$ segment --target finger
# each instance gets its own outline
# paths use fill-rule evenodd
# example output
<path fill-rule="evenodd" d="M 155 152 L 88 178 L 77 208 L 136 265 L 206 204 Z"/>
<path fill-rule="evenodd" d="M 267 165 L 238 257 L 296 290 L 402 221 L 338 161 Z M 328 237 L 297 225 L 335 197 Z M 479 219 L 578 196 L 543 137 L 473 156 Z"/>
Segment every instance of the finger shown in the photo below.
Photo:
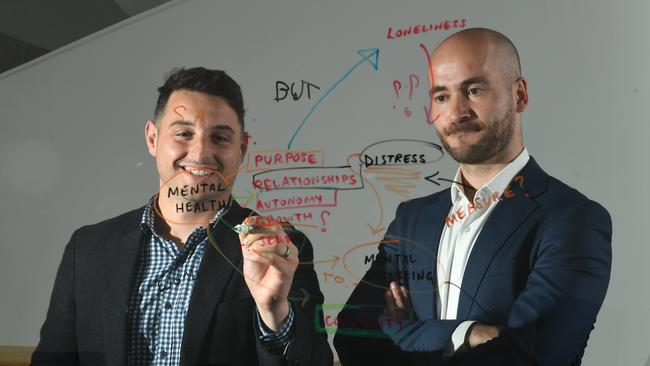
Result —
<path fill-rule="evenodd" d="M 240 243 L 242 247 L 249 247 L 254 243 L 260 241 L 263 246 L 271 246 L 279 243 L 281 238 L 276 235 L 262 234 L 240 234 Z"/>
<path fill-rule="evenodd" d="M 276 246 L 278 257 L 274 264 L 280 270 L 284 273 L 294 273 L 299 263 L 298 248 L 291 243 L 280 244 Z"/>
<path fill-rule="evenodd" d="M 275 246 L 274 250 L 278 257 L 275 259 L 274 266 L 277 266 L 279 270 L 285 272 L 289 271 L 294 272 L 299 262 L 298 253 L 298 249 L 293 244 L 289 243 L 283 244 L 281 243 Z"/>
<path fill-rule="evenodd" d="M 263 264 L 270 265 L 269 266 L 273 264 L 273 259 L 276 255 L 275 253 L 257 249 L 251 247 L 246 249 L 245 260 Z"/>
<path fill-rule="evenodd" d="M 388 315 L 392 316 L 397 317 L 397 315 L 395 309 L 396 306 L 392 291 L 391 291 L 389 287 L 385 293 L 386 308 L 385 311 Z"/>
<path fill-rule="evenodd" d="M 406 309 L 404 305 L 403 297 L 400 289 L 398 284 L 395 282 L 391 282 L 390 289 L 392 293 L 393 297 L 395 301 L 396 307 L 400 312 Z"/>
<path fill-rule="evenodd" d="M 293 244 L 292 241 L 288 235 L 281 226 L 279 231 L 276 236 L 280 242 Z"/>
<path fill-rule="evenodd" d="M 403 301 L 407 309 L 409 309 L 411 308 L 409 292 L 407 287 L 401 284 L 400 289 L 402 296 Z"/>
<path fill-rule="evenodd" d="M 268 247 L 270 247 L 269 238 L 263 237 L 259 238 L 252 243 L 251 246 L 255 248 L 253 249 L 264 251 L 269 251 Z"/>
<path fill-rule="evenodd" d="M 269 240 L 265 239 L 262 239 L 255 242 L 248 247 L 242 249 L 246 258 L 253 261 L 266 264 L 274 267 L 285 274 L 293 274 L 298 264 L 297 248 L 293 244 L 271 245 L 268 244 Z M 284 255 L 288 252 L 287 256 Z"/>
<path fill-rule="evenodd" d="M 401 292 L 403 296 L 403 300 L 406 308 L 406 312 L 405 317 L 410 320 L 413 320 L 414 316 L 414 312 L 412 306 L 411 307 L 410 296 L 409 291 L 407 287 L 402 285 L 400 288 Z"/>
<path fill-rule="evenodd" d="M 271 268 L 278 272 L 282 280 L 291 283 L 293 279 L 297 266 L 297 261 L 290 262 L 279 257 L 276 253 L 270 252 L 262 252 L 252 249 L 250 253 L 245 256 L 245 262 L 253 262 L 267 266 L 267 270 L 264 270 L 264 272 Z"/>

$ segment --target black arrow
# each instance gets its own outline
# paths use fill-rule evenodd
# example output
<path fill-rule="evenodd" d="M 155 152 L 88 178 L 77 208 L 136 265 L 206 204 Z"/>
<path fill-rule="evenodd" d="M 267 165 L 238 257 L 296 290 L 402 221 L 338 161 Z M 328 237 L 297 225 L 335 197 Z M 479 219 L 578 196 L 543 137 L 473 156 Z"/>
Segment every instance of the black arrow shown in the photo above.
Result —
<path fill-rule="evenodd" d="M 429 176 L 425 176 L 424 179 L 439 186 L 441 185 L 435 180 L 459 184 L 460 185 L 466 188 L 473 189 L 475 189 L 474 188 L 466 184 L 451 179 L 441 178 L 443 177 L 435 178 L 439 173 L 439 171 Z"/>
<path fill-rule="evenodd" d="M 439 184 L 436 180 L 432 179 L 439 174 L 439 171 L 435 173 L 434 174 L 429 176 L 425 176 L 424 179 L 439 186 L 440 186 L 440 182 Z M 439 177 L 438 179 L 440 179 Z"/>

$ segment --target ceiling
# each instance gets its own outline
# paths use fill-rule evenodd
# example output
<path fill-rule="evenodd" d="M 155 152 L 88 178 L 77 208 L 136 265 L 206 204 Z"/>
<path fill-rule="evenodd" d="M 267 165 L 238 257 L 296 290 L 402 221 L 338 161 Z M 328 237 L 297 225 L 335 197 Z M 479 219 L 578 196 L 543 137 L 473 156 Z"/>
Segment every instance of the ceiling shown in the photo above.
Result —
<path fill-rule="evenodd" d="M 171 0 L 0 0 L 0 74 L 19 66 L 45 54 L 140 13 L 165 3 Z"/>

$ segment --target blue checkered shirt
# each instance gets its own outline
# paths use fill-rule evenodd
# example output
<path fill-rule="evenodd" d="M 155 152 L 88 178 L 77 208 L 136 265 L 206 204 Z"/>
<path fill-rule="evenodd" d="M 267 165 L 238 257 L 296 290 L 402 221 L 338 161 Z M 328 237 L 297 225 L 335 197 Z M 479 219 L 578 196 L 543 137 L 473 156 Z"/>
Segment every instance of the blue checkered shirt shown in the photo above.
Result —
<path fill-rule="evenodd" d="M 155 195 L 145 208 L 140 226 L 149 238 L 144 246 L 138 272 L 136 285 L 129 304 L 130 320 L 130 345 L 128 355 L 128 364 L 133 366 L 156 365 L 180 365 L 181 350 L 184 328 L 184 322 L 189 306 L 190 298 L 200 264 L 208 243 L 207 232 L 203 227 L 196 227 L 180 251 L 173 241 L 164 238 L 156 232 L 154 222 L 157 218 L 152 205 L 157 203 Z M 280 355 L 284 354 L 291 340 L 291 331 L 294 315 L 290 306 L 289 315 L 277 332 L 269 331 L 257 315 L 261 341 L 270 352 Z M 209 225 L 213 228 L 230 205 L 215 214 Z"/>

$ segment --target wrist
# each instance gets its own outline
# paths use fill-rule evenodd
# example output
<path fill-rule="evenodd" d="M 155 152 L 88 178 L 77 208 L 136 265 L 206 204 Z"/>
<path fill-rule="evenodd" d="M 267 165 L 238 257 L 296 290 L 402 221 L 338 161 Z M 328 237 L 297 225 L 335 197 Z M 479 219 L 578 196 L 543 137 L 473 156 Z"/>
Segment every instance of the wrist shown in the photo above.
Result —
<path fill-rule="evenodd" d="M 498 336 L 499 336 L 499 329 L 495 326 L 483 324 L 477 322 L 473 324 L 468 330 L 465 340 L 465 345 L 469 348 L 473 348 L 481 344 L 485 343 Z"/>
<path fill-rule="evenodd" d="M 476 322 L 472 324 L 471 324 L 467 331 L 465 335 L 464 342 L 463 341 L 464 347 L 466 347 L 468 349 L 472 348 L 470 341 L 470 339 L 472 332 L 474 328 L 478 323 Z"/>
<path fill-rule="evenodd" d="M 257 310 L 259 314 L 261 319 L 266 327 L 275 332 L 279 329 L 282 324 L 289 314 L 289 303 L 287 299 L 284 299 L 273 304 L 260 306 L 257 306 Z"/>

